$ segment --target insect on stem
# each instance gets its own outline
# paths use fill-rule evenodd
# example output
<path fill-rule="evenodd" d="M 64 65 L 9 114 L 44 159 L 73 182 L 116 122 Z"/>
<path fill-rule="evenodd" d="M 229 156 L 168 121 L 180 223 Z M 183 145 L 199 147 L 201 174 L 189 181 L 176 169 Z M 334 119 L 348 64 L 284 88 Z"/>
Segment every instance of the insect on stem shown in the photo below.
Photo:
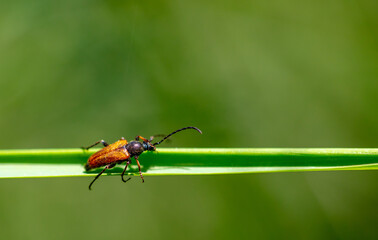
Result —
<path fill-rule="evenodd" d="M 146 151 L 155 151 L 156 147 L 155 146 L 160 144 L 168 138 L 173 135 L 181 131 L 188 129 L 193 129 L 197 131 L 202 134 L 201 130 L 195 127 L 186 127 L 177 130 L 171 133 L 166 136 L 160 141 L 153 144 L 152 145 L 151 141 L 141 136 L 137 136 L 135 140 L 128 143 L 124 138 L 122 138 L 116 142 L 112 144 L 108 145 L 103 139 L 90 146 L 84 149 L 88 149 L 100 143 L 101 143 L 105 146 L 102 149 L 90 156 L 85 166 L 85 170 L 88 171 L 92 169 L 105 166 L 105 167 L 94 179 L 89 186 L 90 191 L 93 183 L 108 169 L 113 168 L 116 164 L 120 164 L 126 161 L 126 165 L 121 175 L 122 182 L 127 182 L 130 178 L 124 181 L 124 175 L 128 166 L 131 162 L 131 158 L 134 157 L 138 165 L 139 173 L 143 183 L 144 181 L 141 166 L 138 160 L 139 155 Z"/>

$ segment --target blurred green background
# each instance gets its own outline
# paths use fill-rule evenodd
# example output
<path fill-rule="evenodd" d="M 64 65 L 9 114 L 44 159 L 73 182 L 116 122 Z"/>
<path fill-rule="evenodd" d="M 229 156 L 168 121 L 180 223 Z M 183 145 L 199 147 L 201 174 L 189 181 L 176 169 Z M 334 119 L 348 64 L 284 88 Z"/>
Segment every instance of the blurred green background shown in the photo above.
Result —
<path fill-rule="evenodd" d="M 90 144 L 100 139 L 112 142 L 123 136 L 129 139 L 137 135 L 147 136 L 169 132 L 178 128 L 191 125 L 201 128 L 205 134 L 201 136 L 187 132 L 176 136 L 163 147 L 377 147 L 378 123 L 378 28 L 377 1 L 371 1 L 192 1 L 110 1 L 92 0 L 44 1 L 0 1 L 0 149 L 36 148 L 71 148 Z M 102 177 L 91 192 L 86 189 L 92 178 L 16 179 L 0 180 L 0 227 L 2 239 L 216 239 L 374 239 L 378 237 L 377 185 L 378 175 L 372 171 L 359 172 L 283 173 L 219 176 L 146 177 L 144 185 L 136 177 L 125 186 L 118 177 Z"/>

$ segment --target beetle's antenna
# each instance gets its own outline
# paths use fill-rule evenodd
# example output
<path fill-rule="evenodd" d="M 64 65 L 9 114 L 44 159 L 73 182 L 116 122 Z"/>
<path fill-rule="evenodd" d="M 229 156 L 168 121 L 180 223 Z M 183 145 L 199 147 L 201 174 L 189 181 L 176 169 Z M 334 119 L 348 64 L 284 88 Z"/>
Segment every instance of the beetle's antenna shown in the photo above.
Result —
<path fill-rule="evenodd" d="M 179 129 L 169 134 L 160 141 L 153 144 L 155 146 L 160 144 L 165 140 L 171 136 L 181 131 L 188 129 L 193 129 L 197 131 L 202 134 L 202 131 L 199 129 L 195 127 L 185 127 L 180 129 Z"/>

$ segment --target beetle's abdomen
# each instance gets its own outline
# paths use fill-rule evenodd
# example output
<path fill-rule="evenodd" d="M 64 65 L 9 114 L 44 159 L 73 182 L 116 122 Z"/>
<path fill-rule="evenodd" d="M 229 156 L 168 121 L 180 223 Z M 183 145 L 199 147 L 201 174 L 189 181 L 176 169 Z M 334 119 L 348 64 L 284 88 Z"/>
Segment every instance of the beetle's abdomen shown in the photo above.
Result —
<path fill-rule="evenodd" d="M 101 150 L 98 152 L 94 154 L 89 158 L 87 164 L 84 166 L 87 171 L 91 169 L 100 167 L 105 166 L 109 164 L 121 162 L 129 158 L 130 156 L 128 152 L 124 147 L 121 147 L 108 152 L 102 152 L 101 154 Z"/>

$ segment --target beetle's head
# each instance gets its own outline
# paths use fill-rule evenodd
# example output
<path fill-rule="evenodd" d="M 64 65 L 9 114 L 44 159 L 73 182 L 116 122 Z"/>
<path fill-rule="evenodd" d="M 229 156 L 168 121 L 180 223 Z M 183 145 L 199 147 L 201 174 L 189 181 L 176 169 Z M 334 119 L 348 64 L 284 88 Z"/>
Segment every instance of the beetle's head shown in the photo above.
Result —
<path fill-rule="evenodd" d="M 156 149 L 156 148 L 153 144 L 152 145 L 150 141 L 145 141 L 142 143 L 145 150 L 146 151 L 155 151 Z"/>

